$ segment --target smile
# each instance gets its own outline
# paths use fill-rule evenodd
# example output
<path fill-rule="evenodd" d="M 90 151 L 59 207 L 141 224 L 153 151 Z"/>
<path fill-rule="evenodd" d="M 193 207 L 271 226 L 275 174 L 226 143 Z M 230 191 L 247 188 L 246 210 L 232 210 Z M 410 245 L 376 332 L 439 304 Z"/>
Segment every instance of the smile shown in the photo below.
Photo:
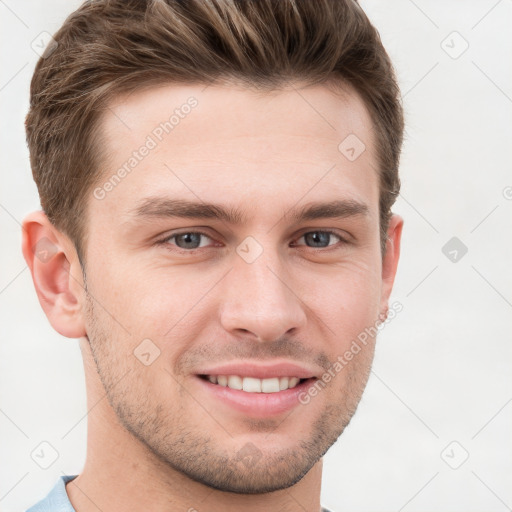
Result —
<path fill-rule="evenodd" d="M 213 384 L 250 393 L 275 393 L 295 388 L 303 380 L 298 377 L 290 377 L 286 376 L 269 378 L 242 377 L 238 375 L 204 375 L 203 377 Z"/>

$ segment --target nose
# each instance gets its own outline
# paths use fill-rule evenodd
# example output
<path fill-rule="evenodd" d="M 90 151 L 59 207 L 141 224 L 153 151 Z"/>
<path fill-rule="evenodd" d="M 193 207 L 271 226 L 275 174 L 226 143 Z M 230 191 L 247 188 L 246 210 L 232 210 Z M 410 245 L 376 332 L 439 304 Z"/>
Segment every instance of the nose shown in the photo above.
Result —
<path fill-rule="evenodd" d="M 249 264 L 241 258 L 236 258 L 234 267 L 228 274 L 223 287 L 220 319 L 223 328 L 232 334 L 248 336 L 248 332 L 257 341 L 264 342 L 276 340 L 283 336 L 301 328 L 306 322 L 305 306 L 301 301 L 289 274 L 277 258 L 268 258 L 265 252 L 255 261 Z"/>

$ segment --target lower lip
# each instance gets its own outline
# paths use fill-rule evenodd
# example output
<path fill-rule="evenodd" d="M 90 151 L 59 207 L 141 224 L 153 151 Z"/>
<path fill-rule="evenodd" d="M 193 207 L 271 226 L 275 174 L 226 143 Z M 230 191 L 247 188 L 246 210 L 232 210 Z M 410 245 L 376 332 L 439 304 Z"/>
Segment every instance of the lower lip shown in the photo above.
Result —
<path fill-rule="evenodd" d="M 204 387 L 205 391 L 210 393 L 218 399 L 232 408 L 249 416 L 258 417 L 268 417 L 277 415 L 289 411 L 300 404 L 299 395 L 305 392 L 311 386 L 315 379 L 308 379 L 298 384 L 294 388 L 273 393 L 252 393 L 233 389 L 212 383 L 202 378 L 196 377 L 200 384 Z"/>

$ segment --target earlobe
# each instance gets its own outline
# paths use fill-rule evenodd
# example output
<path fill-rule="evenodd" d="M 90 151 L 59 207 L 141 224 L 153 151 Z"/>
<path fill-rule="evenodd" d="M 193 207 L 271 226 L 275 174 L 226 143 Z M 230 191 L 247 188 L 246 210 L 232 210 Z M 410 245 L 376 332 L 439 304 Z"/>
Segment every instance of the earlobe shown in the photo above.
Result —
<path fill-rule="evenodd" d="M 380 320 L 384 321 L 387 316 L 389 301 L 397 269 L 400 253 L 400 247 L 403 224 L 403 219 L 398 215 L 393 215 L 390 220 L 387 233 L 386 252 L 383 258 L 382 265 L 382 288 L 381 299 Z"/>
<path fill-rule="evenodd" d="M 70 338 L 79 338 L 85 334 L 82 306 L 84 298 L 82 274 L 75 249 L 68 237 L 56 229 L 41 210 L 30 214 L 23 220 L 22 247 L 23 255 L 27 264 L 30 269 L 36 292 L 42 307 L 51 324 L 58 333 Z"/>

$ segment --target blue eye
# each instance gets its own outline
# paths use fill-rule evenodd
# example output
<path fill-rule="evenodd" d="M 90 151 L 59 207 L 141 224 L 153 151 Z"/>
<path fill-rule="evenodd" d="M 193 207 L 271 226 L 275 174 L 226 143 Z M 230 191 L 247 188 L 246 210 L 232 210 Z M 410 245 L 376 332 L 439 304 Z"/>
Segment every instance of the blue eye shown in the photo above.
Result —
<path fill-rule="evenodd" d="M 191 252 L 197 249 L 208 247 L 208 242 L 214 241 L 211 237 L 202 232 L 182 232 L 170 235 L 158 242 L 158 244 L 166 246 L 173 246 L 186 252 Z M 304 233 L 297 241 L 304 239 L 305 244 L 293 244 L 296 245 L 305 245 L 311 248 L 327 248 L 332 246 L 339 242 L 345 243 L 347 241 L 336 233 L 328 230 L 317 230 Z M 333 236 L 337 239 L 332 243 Z"/>
<path fill-rule="evenodd" d="M 331 231 L 322 231 L 313 231 L 306 233 L 299 238 L 300 241 L 303 237 L 306 242 L 311 243 L 310 247 L 317 248 L 322 248 L 334 245 L 329 243 L 332 236 L 338 238 L 338 241 L 345 241 L 339 235 Z"/>
<path fill-rule="evenodd" d="M 186 249 L 192 250 L 200 248 L 206 245 L 201 243 L 201 236 L 211 240 L 206 234 L 199 232 L 184 232 L 182 233 L 176 234 L 169 237 L 162 241 L 162 243 L 170 243 L 174 238 L 175 242 L 174 245 L 181 249 L 188 250 Z"/>

